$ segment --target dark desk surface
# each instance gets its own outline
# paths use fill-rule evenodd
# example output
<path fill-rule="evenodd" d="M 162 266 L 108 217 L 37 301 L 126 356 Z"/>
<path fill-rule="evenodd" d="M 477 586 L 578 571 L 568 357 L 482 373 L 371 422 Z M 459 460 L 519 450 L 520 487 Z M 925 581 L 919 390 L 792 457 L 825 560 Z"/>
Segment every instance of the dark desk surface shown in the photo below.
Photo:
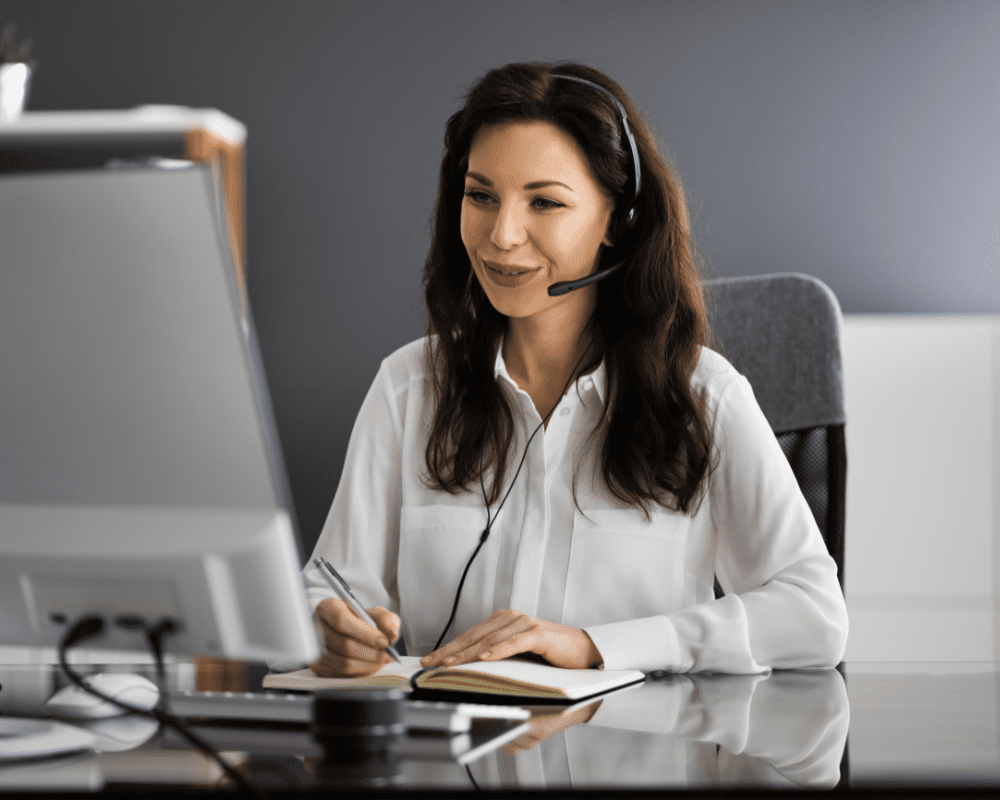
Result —
<path fill-rule="evenodd" d="M 1000 664 L 850 664 L 843 671 L 779 672 L 764 676 L 681 675 L 648 682 L 605 697 L 596 711 L 534 722 L 529 732 L 463 766 L 441 754 L 401 760 L 395 785 L 402 789 L 487 789 L 624 791 L 728 787 L 837 789 L 862 794 L 914 787 L 933 796 L 963 793 L 959 787 L 993 787 L 1000 794 Z M 141 784 L 209 789 L 227 785 L 219 767 L 166 732 L 150 733 L 152 738 L 133 749 L 26 764 L 0 765 L 0 790 L 36 784 L 57 788 L 116 790 Z M 248 732 L 241 749 L 238 729 L 226 747 L 226 757 L 265 787 L 314 786 L 318 754 L 303 731 Z"/>

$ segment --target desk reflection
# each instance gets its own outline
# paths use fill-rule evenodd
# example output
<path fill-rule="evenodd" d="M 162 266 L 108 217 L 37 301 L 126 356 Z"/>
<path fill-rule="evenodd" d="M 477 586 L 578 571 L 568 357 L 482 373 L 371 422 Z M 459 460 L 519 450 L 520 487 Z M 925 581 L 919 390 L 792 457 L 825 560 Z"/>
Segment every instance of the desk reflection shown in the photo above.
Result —
<path fill-rule="evenodd" d="M 504 789 L 739 786 L 778 788 L 831 788 L 837 785 L 849 726 L 849 702 L 843 677 L 835 670 L 801 672 L 778 672 L 767 675 L 679 675 L 648 682 L 610 695 L 563 716 L 534 718 L 531 730 L 501 750 L 489 754 L 469 766 L 469 774 L 457 765 L 414 763 L 405 766 L 406 784 L 470 787 L 470 775 L 479 787 Z"/>
<path fill-rule="evenodd" d="M 847 692 L 842 674 L 833 670 L 742 676 L 710 675 L 676 675 L 639 684 L 568 708 L 557 706 L 536 708 L 529 728 L 512 739 L 492 735 L 463 755 L 451 739 L 414 741 L 423 746 L 404 748 L 392 784 L 401 788 L 594 789 L 722 786 L 831 788 L 838 784 L 850 717 Z M 138 783 L 197 787 L 224 786 L 219 768 L 169 731 L 157 731 L 155 721 L 122 717 L 82 724 L 100 737 L 96 755 L 23 765 L 0 764 L 0 788 L 32 786 L 89 789 L 105 785 L 118 788 Z M 321 752 L 306 728 L 241 724 L 228 726 L 195 726 L 260 786 L 307 789 L 324 780 L 308 768 Z M 44 716 L 43 701 L 54 689 L 51 671 L 41 677 L 8 668 L 0 713 Z M 904 676 L 889 676 L 876 692 L 884 699 L 887 687 L 899 686 L 910 697 L 915 684 Z M 884 742 L 873 743 L 863 730 L 858 741 L 870 751 L 884 749 Z M 913 725 L 933 740 L 934 726 L 924 720 Z M 955 676 L 941 678 L 950 687 Z M 994 714 L 992 703 L 982 713 Z M 983 692 L 974 694 L 982 705 Z M 881 764 L 882 773 L 893 765 Z"/>

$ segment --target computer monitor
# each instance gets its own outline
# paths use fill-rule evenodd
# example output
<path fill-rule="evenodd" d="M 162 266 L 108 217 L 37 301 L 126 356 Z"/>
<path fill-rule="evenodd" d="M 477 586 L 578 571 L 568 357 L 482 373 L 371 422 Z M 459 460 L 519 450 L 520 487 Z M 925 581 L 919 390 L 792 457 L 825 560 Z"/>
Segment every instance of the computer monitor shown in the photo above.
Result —
<path fill-rule="evenodd" d="M 310 661 L 319 651 L 299 568 L 301 560 L 286 478 L 251 318 L 242 312 L 219 201 L 209 168 L 166 161 L 172 168 L 95 169 L 0 175 L 0 483 L 0 645 L 56 646 L 74 618 L 96 612 L 109 622 L 90 648 L 141 649 L 144 641 L 133 630 L 114 623 L 138 614 L 149 620 L 170 616 L 182 628 L 164 642 L 167 652 L 261 660 L 286 657 Z"/>

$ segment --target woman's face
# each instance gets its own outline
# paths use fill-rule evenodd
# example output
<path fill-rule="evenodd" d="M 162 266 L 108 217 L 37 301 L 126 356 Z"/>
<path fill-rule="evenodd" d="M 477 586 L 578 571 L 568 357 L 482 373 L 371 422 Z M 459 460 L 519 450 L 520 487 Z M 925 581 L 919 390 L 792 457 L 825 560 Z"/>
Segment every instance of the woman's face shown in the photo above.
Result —
<path fill-rule="evenodd" d="M 594 273 L 603 245 L 611 245 L 607 230 L 614 205 L 595 178 L 584 153 L 571 136 L 549 122 L 518 122 L 484 127 L 474 137 L 470 151 L 461 216 L 461 236 L 477 278 L 497 312 L 510 317 L 527 318 L 566 302 L 580 303 L 597 295 L 594 285 L 559 297 L 550 297 L 546 290 L 553 283 L 578 279 Z"/>

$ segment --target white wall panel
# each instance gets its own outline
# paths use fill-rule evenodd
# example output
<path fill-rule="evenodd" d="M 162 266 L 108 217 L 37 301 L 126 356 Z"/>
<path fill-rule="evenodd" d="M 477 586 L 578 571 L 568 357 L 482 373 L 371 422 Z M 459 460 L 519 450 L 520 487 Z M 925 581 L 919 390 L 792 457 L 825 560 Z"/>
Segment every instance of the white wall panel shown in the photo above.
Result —
<path fill-rule="evenodd" d="M 996 398 L 998 318 L 846 316 L 844 327 L 844 369 L 848 466 L 846 541 L 846 580 L 851 629 L 847 656 L 849 660 L 981 660 L 995 657 L 996 540 L 997 408 Z"/>

